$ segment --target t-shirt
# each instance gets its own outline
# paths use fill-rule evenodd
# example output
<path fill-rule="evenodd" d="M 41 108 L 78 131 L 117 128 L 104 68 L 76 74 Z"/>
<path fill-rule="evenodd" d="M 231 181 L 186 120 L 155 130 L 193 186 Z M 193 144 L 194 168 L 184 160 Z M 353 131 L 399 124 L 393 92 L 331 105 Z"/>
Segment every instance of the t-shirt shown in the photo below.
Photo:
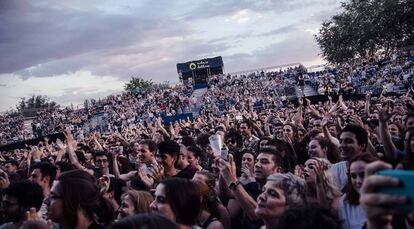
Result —
<path fill-rule="evenodd" d="M 340 197 L 338 210 L 339 218 L 343 223 L 343 228 L 346 229 L 361 229 L 364 224 L 366 220 L 366 215 L 364 210 L 361 205 L 351 205 L 346 198 L 346 194 Z"/>
<path fill-rule="evenodd" d="M 341 190 L 345 187 L 348 181 L 348 177 L 347 174 L 348 170 L 347 165 L 347 161 L 342 161 L 332 165 L 332 173 L 338 188 Z"/>

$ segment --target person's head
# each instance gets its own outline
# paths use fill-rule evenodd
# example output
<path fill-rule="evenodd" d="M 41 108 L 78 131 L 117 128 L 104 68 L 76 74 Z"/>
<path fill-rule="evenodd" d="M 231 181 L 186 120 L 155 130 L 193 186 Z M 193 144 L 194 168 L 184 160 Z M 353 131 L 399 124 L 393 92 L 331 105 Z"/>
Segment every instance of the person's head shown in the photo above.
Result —
<path fill-rule="evenodd" d="M 199 191 L 196 186 L 193 182 L 187 179 L 181 178 L 167 178 L 159 183 L 156 188 L 155 195 L 155 199 L 150 205 L 153 212 L 164 216 L 171 220 L 183 225 L 193 225 L 195 224 L 201 208 L 200 195 Z"/>
<path fill-rule="evenodd" d="M 102 170 L 107 169 L 109 169 L 110 162 L 110 158 L 107 153 L 103 152 L 96 152 L 94 155 L 94 159 L 95 165 L 98 169 Z"/>
<path fill-rule="evenodd" d="M 408 112 L 404 119 L 404 124 L 406 129 L 413 128 L 414 126 L 414 111 L 410 111 L 412 112 Z"/>
<path fill-rule="evenodd" d="M 413 158 L 414 156 L 414 127 L 406 130 L 404 136 L 404 148 L 406 153 L 406 157 L 411 158 Z"/>
<path fill-rule="evenodd" d="M 71 163 L 64 161 L 58 161 L 55 163 L 56 169 L 56 178 L 58 178 L 59 177 L 61 173 L 72 170 L 74 169 L 73 165 Z"/>
<path fill-rule="evenodd" d="M 56 170 L 57 172 L 56 166 L 48 162 L 40 162 L 42 163 L 37 163 L 32 166 L 31 169 L 31 174 L 29 178 L 30 181 L 37 183 L 44 189 L 50 189 L 56 177 Z"/>
<path fill-rule="evenodd" d="M 283 134 L 288 137 L 293 141 L 295 137 L 296 133 L 296 126 L 294 124 L 290 123 L 286 123 L 283 127 Z"/>
<path fill-rule="evenodd" d="M 256 160 L 254 167 L 254 176 L 256 180 L 257 181 L 261 183 L 265 182 L 267 177 L 272 174 L 276 172 L 283 172 L 282 165 L 282 158 L 279 152 L 271 148 L 262 148 L 257 157 Z"/>
<path fill-rule="evenodd" d="M 135 215 L 124 218 L 112 224 L 111 223 L 110 229 L 132 229 L 130 228 L 139 229 L 162 229 L 166 228 L 171 229 L 178 229 L 180 228 L 176 223 L 169 219 L 163 216 L 155 214 L 138 214 L 140 215 Z"/>
<path fill-rule="evenodd" d="M 141 163 L 145 163 L 148 164 L 153 162 L 155 158 L 155 154 L 157 149 L 157 146 L 155 142 L 151 140 L 146 140 L 148 139 L 144 140 L 141 140 L 138 145 L 137 149 L 138 155 L 138 157 Z"/>
<path fill-rule="evenodd" d="M 356 125 L 350 124 L 349 124 L 343 128 L 340 134 L 339 140 L 340 144 L 339 148 L 341 156 L 343 160 L 348 160 L 352 157 L 365 151 L 366 148 L 368 143 L 368 134 L 366 130 L 362 127 Z"/>
<path fill-rule="evenodd" d="M 225 136 L 225 141 L 226 145 L 229 149 L 234 151 L 235 150 L 240 149 L 238 148 L 242 147 L 243 141 L 242 135 L 234 129 L 230 129 Z"/>
<path fill-rule="evenodd" d="M 203 152 L 201 148 L 197 146 L 193 145 L 195 146 L 191 146 L 187 147 L 187 153 L 188 153 L 187 157 L 188 161 L 191 165 L 196 166 L 200 165 L 201 159 L 203 156 Z"/>
<path fill-rule="evenodd" d="M 8 188 L 3 191 L 2 208 L 5 214 L 6 222 L 11 222 L 15 223 L 20 222 L 24 220 L 26 215 L 26 211 L 33 207 L 38 211 L 43 203 L 43 192 L 42 187 L 38 184 L 33 182 L 25 181 L 19 181 L 21 182 L 12 183 Z"/>
<path fill-rule="evenodd" d="M 19 162 L 15 160 L 8 160 L 4 165 L 4 170 L 8 175 L 9 173 L 9 175 L 17 172 L 19 166 Z"/>
<path fill-rule="evenodd" d="M 207 170 L 200 170 L 202 171 L 197 171 L 193 177 L 192 180 L 202 182 L 206 184 L 211 188 L 214 189 L 216 183 L 215 179 L 214 174 Z"/>
<path fill-rule="evenodd" d="M 171 169 L 175 167 L 176 162 L 180 153 L 180 146 L 177 142 L 173 141 L 164 141 L 159 144 L 158 149 L 157 160 L 163 167 L 167 169 Z"/>
<path fill-rule="evenodd" d="M 335 214 L 332 210 L 322 206 L 318 205 L 303 205 L 287 209 L 275 225 L 275 228 L 303 229 L 322 229 L 326 228 L 337 229 L 342 229 L 342 222 L 338 218 L 337 214 Z"/>
<path fill-rule="evenodd" d="M 250 151 L 246 150 L 243 154 L 241 163 L 242 167 L 248 168 L 248 169 L 252 171 L 254 169 L 255 159 L 253 153 Z"/>
<path fill-rule="evenodd" d="M 348 181 L 346 193 L 347 191 L 347 195 L 346 197 L 349 203 L 353 205 L 359 205 L 359 201 L 360 193 L 362 185 L 364 178 L 364 174 L 366 165 L 372 162 L 378 160 L 371 154 L 367 153 L 364 153 L 357 155 L 350 159 L 348 165 L 348 177 L 349 183 Z"/>
<path fill-rule="evenodd" d="M 266 183 L 263 188 L 263 192 L 258 196 L 257 201 L 257 206 L 255 212 L 259 217 L 266 221 L 267 220 L 277 218 L 281 216 L 288 208 L 300 205 L 305 204 L 305 181 L 302 179 L 290 173 L 283 174 L 279 173 L 275 173 L 270 175 L 267 179 Z"/>
<path fill-rule="evenodd" d="M 247 136 L 251 136 L 252 132 L 253 126 L 252 122 L 249 120 L 246 119 L 242 120 L 239 126 L 239 130 L 242 135 L 246 137 Z"/>
<path fill-rule="evenodd" d="M 49 196 L 46 201 L 48 213 L 48 218 L 54 222 L 64 225 L 71 228 L 75 228 L 77 225 L 79 215 L 82 214 L 84 218 L 91 220 L 96 220 L 100 223 L 107 224 L 113 220 L 114 210 L 112 204 L 100 194 L 100 190 L 96 183 L 95 178 L 87 172 L 82 170 L 74 170 L 62 173 L 53 185 Z"/>
<path fill-rule="evenodd" d="M 118 219 L 122 218 L 136 214 L 145 213 L 149 213 L 151 212 L 150 205 L 153 200 L 153 199 L 152 195 L 148 192 L 144 191 L 130 190 L 123 194 L 121 198 L 122 200 L 121 204 L 118 210 Z"/>
<path fill-rule="evenodd" d="M 181 170 L 185 169 L 189 164 L 188 159 L 188 152 L 186 146 L 182 144 L 180 144 L 180 151 L 177 160 L 176 164 L 176 168 L 180 169 Z"/>
<path fill-rule="evenodd" d="M 388 127 L 388 131 L 391 135 L 392 139 L 394 139 L 399 140 L 401 137 L 403 130 L 403 129 L 398 123 L 392 122 L 390 123 L 389 123 Z"/>
<path fill-rule="evenodd" d="M 215 192 L 214 188 L 209 187 L 206 183 L 201 181 L 194 180 L 192 181 L 196 184 L 198 191 L 199 189 L 201 200 L 201 210 L 207 211 L 209 213 L 214 217 L 218 216 L 217 215 L 217 212 L 218 198 Z"/>
<path fill-rule="evenodd" d="M 313 157 L 324 158 L 328 159 L 331 163 L 335 163 L 339 161 L 339 148 L 328 139 L 324 137 L 320 136 L 318 136 L 311 140 L 308 145 L 308 151 L 309 157 Z"/>

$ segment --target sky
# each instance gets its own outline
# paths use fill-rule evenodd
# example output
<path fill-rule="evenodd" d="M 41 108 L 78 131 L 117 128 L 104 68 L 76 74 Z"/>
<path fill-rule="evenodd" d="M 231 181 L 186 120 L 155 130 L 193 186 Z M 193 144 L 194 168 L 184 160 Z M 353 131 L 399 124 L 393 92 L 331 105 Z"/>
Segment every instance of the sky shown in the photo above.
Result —
<path fill-rule="evenodd" d="M 46 95 L 52 100 L 64 106 L 82 104 L 85 99 L 102 98 L 108 95 L 121 92 L 125 83 L 133 76 L 160 82 L 178 83 L 176 63 L 217 56 L 222 56 L 226 73 L 299 62 L 307 66 L 324 63 L 314 37 L 323 22 L 340 11 L 340 0 L 196 0 L 151 0 L 58 0 L 0 0 L 0 112 L 14 108 L 22 96 L 27 98 L 33 95 Z"/>

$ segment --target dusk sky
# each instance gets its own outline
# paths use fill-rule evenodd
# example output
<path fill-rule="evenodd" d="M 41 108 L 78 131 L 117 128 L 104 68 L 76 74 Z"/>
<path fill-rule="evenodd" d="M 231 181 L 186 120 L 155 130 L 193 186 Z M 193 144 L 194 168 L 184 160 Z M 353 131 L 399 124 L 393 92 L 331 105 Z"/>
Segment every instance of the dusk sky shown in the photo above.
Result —
<path fill-rule="evenodd" d="M 157 1 L 135 0 L 126 1 L 118 0 L 60 0 L 56 1 L 0 0 L 0 112 L 15 107 L 20 97 L 29 97 L 34 94 L 46 95 L 61 105 L 80 104 L 87 98 L 102 98 L 110 94 L 122 91 L 124 83 L 134 75 L 157 82 L 169 81 L 173 83 L 178 82 L 176 63 L 222 55 L 226 73 L 296 62 L 300 62 L 307 66 L 323 63 L 314 36 L 323 21 L 329 18 L 340 10 L 340 0 L 276 0 L 260 1 L 226 0 L 216 1 L 199 0 L 195 1 L 173 0 Z"/>

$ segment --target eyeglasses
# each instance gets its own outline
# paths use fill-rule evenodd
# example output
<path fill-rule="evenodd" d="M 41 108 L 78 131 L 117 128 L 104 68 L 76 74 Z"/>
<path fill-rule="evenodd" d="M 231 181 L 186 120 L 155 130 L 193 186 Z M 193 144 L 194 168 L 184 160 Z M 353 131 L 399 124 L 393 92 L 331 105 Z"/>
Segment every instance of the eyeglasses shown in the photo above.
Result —
<path fill-rule="evenodd" d="M 18 205 L 18 203 L 13 203 L 9 201 L 1 201 L 0 204 L 1 202 L 1 207 L 4 208 L 8 208 L 15 205 Z"/>

